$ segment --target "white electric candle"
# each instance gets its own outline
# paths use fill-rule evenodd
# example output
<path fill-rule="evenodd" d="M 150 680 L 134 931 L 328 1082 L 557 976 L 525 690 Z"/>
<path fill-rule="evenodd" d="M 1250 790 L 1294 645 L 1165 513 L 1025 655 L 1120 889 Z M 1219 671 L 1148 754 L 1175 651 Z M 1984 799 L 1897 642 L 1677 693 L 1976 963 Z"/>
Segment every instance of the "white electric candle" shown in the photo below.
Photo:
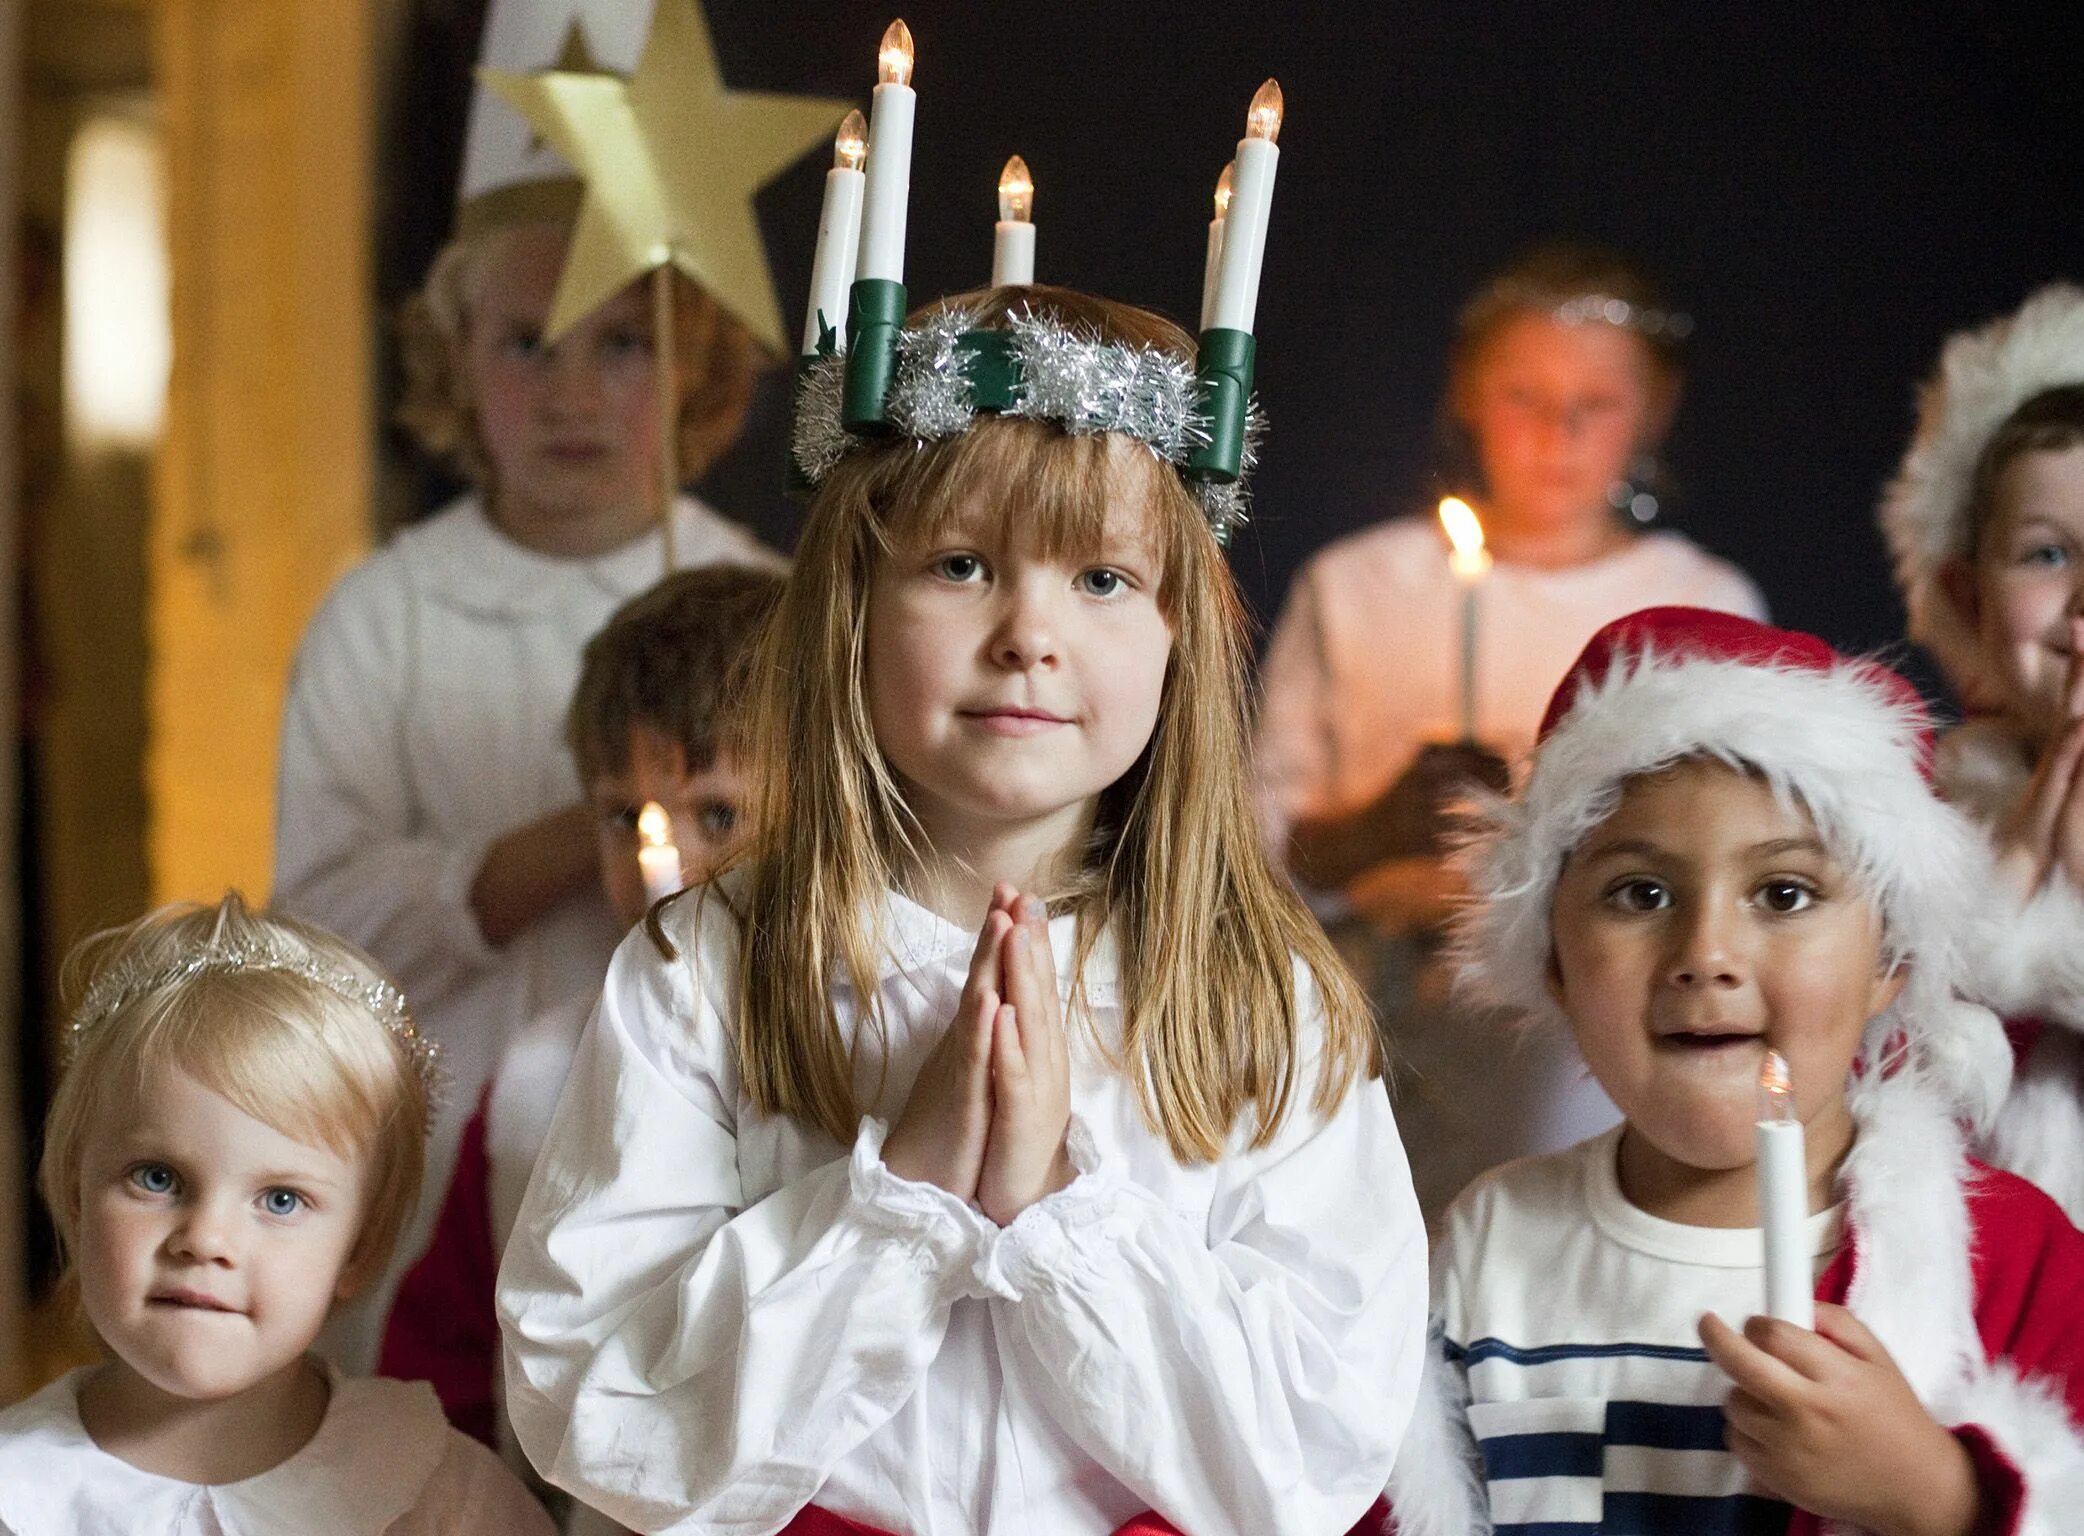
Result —
<path fill-rule="evenodd" d="M 1228 208 L 1231 200 L 1235 169 L 1232 163 L 1226 166 L 1220 175 L 1214 196 L 1214 212 L 1208 230 L 1204 275 L 1204 283 L 1200 310 L 1199 329 L 1205 331 L 1211 327 Z"/>
<path fill-rule="evenodd" d="M 896 20 L 886 30 L 879 51 L 879 80 L 872 97 L 859 253 L 855 276 L 859 280 L 903 281 L 905 239 L 916 94 L 909 85 L 914 65 L 913 39 L 903 20 Z"/>
<path fill-rule="evenodd" d="M 1765 1314 L 1808 1328 L 1814 1328 L 1812 1260 L 1806 1240 L 1809 1186 L 1803 1126 L 1796 1117 L 1786 1060 L 1777 1052 L 1768 1050 L 1759 1080 L 1761 1111 L 1756 1130 L 1758 1201 L 1763 1239 Z"/>
<path fill-rule="evenodd" d="M 638 859 L 648 904 L 657 902 L 678 892 L 684 884 L 680 853 L 673 841 L 670 817 L 657 802 L 647 802 L 638 816 Z"/>
<path fill-rule="evenodd" d="M 835 138 L 833 167 L 827 172 L 801 351 L 807 356 L 817 353 L 822 325 L 843 338 L 859 243 L 864 177 L 861 167 L 867 154 L 866 125 L 859 111 L 849 111 Z"/>
<path fill-rule="evenodd" d="M 1450 566 L 1462 589 L 1459 687 L 1461 740 L 1468 743 L 1477 740 L 1477 643 L 1480 587 L 1492 564 L 1480 522 L 1472 508 L 1459 497 L 1447 497 L 1439 504 L 1438 515 L 1450 542 Z"/>
<path fill-rule="evenodd" d="M 1232 198 L 1225 219 L 1215 291 L 1206 328 L 1252 331 L 1279 152 L 1276 143 L 1285 107 L 1278 83 L 1269 78 L 1254 96 L 1248 114 L 1246 136 L 1239 142 L 1233 164 Z"/>
<path fill-rule="evenodd" d="M 1036 232 L 1032 220 L 1035 187 L 1024 158 L 1015 154 L 1006 161 L 998 183 L 999 221 L 995 224 L 992 287 L 1033 284 Z"/>

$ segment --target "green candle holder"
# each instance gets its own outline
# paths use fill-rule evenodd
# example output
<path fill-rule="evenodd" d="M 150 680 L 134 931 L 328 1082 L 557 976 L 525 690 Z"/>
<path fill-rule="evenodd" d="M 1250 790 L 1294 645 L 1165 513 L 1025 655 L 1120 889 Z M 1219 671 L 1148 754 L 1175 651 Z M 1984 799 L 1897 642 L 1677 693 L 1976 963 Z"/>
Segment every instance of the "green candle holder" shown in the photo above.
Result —
<path fill-rule="evenodd" d="M 1209 441 L 1196 450 L 1185 465 L 1185 473 L 1196 480 L 1223 483 L 1235 482 L 1242 472 L 1248 411 L 1252 395 L 1256 341 L 1250 332 L 1218 327 L 1199 334 L 1197 354 L 1197 376 L 1203 388 L 1203 404 Z"/>
<path fill-rule="evenodd" d="M 882 279 L 861 279 L 852 284 L 847 329 L 847 353 L 841 416 L 842 426 L 849 432 L 874 434 L 889 431 L 887 397 L 896 367 L 898 340 L 906 315 L 907 297 L 903 283 Z"/>

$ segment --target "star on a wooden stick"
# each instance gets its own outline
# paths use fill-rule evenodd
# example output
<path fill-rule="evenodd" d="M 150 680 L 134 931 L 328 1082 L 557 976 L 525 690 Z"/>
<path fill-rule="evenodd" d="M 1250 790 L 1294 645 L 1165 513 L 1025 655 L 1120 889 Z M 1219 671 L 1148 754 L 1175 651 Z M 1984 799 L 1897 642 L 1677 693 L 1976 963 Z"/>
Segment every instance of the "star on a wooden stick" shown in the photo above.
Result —
<path fill-rule="evenodd" d="M 481 78 L 571 164 L 586 188 L 547 326 L 547 339 L 555 338 L 630 282 L 662 265 L 674 264 L 705 288 L 774 353 L 785 354 L 788 346 L 753 201 L 758 190 L 831 133 L 850 104 L 844 101 L 773 93 L 731 91 L 725 87 L 698 0 L 657 0 L 651 30 L 632 78 L 557 70 L 528 75 L 485 69 Z"/>

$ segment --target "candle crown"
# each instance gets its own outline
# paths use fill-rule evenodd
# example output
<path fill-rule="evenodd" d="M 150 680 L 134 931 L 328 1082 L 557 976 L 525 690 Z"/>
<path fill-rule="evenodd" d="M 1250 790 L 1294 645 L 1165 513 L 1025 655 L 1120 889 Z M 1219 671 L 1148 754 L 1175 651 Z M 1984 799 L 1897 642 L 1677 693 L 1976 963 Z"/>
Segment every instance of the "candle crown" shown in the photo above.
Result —
<path fill-rule="evenodd" d="M 1235 161 L 1226 164 L 1219 176 L 1214 195 L 1214 217 L 1219 220 L 1226 218 L 1233 197 L 1235 170 Z"/>
<path fill-rule="evenodd" d="M 878 79 L 880 84 L 909 85 L 915 64 L 915 50 L 912 35 L 902 18 L 891 21 L 882 38 L 878 55 Z"/>
<path fill-rule="evenodd" d="M 1022 156 L 1015 154 L 1006 161 L 998 182 L 998 203 L 1000 220 L 1010 222 L 1032 222 L 1035 189 L 1029 169 Z"/>
<path fill-rule="evenodd" d="M 1761 1120 L 1777 1123 L 1790 1121 L 1795 1117 L 1791 1077 L 1786 1059 L 1777 1050 L 1767 1049 L 1761 1066 L 1758 1079 Z"/>
<path fill-rule="evenodd" d="M 860 172 L 866 159 L 867 147 L 867 126 L 860 110 L 850 110 L 841 123 L 834 140 L 834 168 Z"/>
<path fill-rule="evenodd" d="M 1269 77 L 1255 93 L 1248 108 L 1246 132 L 1247 137 L 1277 142 L 1284 118 L 1285 106 L 1283 94 L 1277 81 Z"/>

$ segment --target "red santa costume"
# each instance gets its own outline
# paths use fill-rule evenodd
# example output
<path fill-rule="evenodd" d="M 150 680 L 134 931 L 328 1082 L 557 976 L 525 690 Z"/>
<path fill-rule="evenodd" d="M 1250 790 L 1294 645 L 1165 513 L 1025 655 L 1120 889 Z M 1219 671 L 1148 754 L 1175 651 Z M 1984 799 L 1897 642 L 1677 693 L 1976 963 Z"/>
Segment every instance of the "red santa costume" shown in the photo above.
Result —
<path fill-rule="evenodd" d="M 1811 1219 L 1822 1264 L 1816 1296 L 1848 1306 L 1884 1343 L 1930 1415 L 1955 1433 L 1976 1467 L 1988 1529 L 2033 1536 L 2071 1529 L 2084 1486 L 2083 1238 L 2038 1189 L 1969 1157 L 1967 1136 L 2005 1100 L 2011 1057 L 1994 1015 L 1953 995 L 1972 964 L 1973 909 L 1987 882 L 1988 855 L 1970 822 L 1926 786 L 1929 728 L 1914 690 L 1884 667 L 1837 656 L 1819 640 L 1695 609 L 1637 613 L 1600 633 L 1556 694 L 1524 791 L 1496 804 L 1465 858 L 1477 900 L 1460 929 L 1465 982 L 1482 1000 L 1511 1007 L 1538 1028 L 1566 1022 L 1548 989 L 1554 889 L 1569 852 L 1611 813 L 1624 782 L 1682 761 L 1708 757 L 1753 771 L 1800 805 L 1881 914 L 1885 957 L 1908 968 L 1898 999 L 1871 1022 L 1848 1096 L 1857 1138 L 1837 1174 L 1842 1204 Z M 1602 1528 L 1624 1508 L 1654 1511 L 1628 1529 L 1689 1531 L 1764 1524 L 1771 1498 L 1723 1448 L 1719 1410 L 1728 1387 L 1690 1335 L 1701 1309 L 1677 1304 L 1734 1274 L 1738 1311 L 1754 1310 L 1758 1291 L 1756 1231 L 1685 1228 L 1620 1204 L 1609 1137 L 1570 1151 L 1509 1165 L 1478 1182 L 1451 1211 L 1435 1265 L 1435 1346 L 1427 1390 L 1388 1489 L 1402 1536 Z M 1646 1225 L 1668 1246 L 1674 1234 L 1709 1233 L 1721 1256 L 1706 1259 L 1636 1240 Z M 1785 1517 L 1794 1536 L 1849 1536 L 1849 1530 L 1800 1509 Z"/>
<path fill-rule="evenodd" d="M 2084 383 L 2084 289 L 2055 283 L 2032 295 L 2015 314 L 1950 338 L 1922 395 L 1919 428 L 1879 510 L 1909 612 L 1911 637 L 1932 651 L 1970 708 L 1994 712 L 1951 731 L 1939 748 L 1935 776 L 1939 790 L 1990 829 L 2002 823 L 2020 801 L 2035 767 L 2035 751 L 1996 711 L 2005 697 L 1970 617 L 1959 609 L 1941 576 L 1950 564 L 1974 559 L 1975 519 L 1971 504 L 1977 466 L 1994 433 L 2024 404 L 2051 389 Z M 2084 897 L 2057 867 L 2022 906 L 2010 899 L 1994 903 L 1973 989 L 2007 1016 L 2019 1060 L 2011 1095 L 1980 1150 L 1994 1162 L 2033 1181 L 2054 1197 L 2073 1221 L 2084 1221 L 2084 967 Z"/>

